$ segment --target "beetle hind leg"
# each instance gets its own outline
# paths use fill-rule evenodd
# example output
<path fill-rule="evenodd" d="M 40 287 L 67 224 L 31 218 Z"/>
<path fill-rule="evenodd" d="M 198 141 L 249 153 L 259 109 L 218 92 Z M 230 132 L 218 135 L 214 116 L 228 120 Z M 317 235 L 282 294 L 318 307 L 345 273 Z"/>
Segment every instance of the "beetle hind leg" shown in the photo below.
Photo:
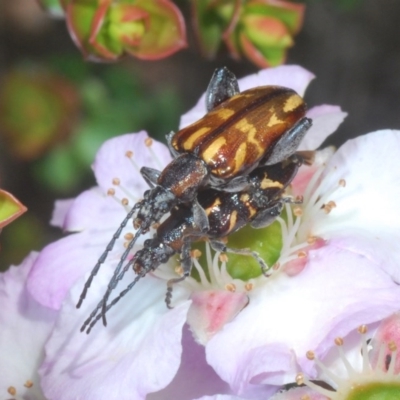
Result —
<path fill-rule="evenodd" d="M 267 272 L 271 269 L 270 268 L 258 253 L 249 249 L 245 248 L 240 249 L 227 247 L 225 243 L 213 239 L 210 243 L 211 247 L 216 251 L 225 253 L 229 253 L 249 256 L 253 257 L 258 263 L 260 266 L 262 273 L 265 277 L 269 277 L 271 275 Z"/>

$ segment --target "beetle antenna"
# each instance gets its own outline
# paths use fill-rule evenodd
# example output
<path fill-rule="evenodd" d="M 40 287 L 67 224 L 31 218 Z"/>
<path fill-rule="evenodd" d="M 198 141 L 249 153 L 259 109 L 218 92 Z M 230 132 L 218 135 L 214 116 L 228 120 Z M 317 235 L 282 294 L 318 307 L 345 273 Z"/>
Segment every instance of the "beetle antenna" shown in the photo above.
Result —
<path fill-rule="evenodd" d="M 117 239 L 120 237 L 122 231 L 125 227 L 127 223 L 132 217 L 135 211 L 141 206 L 142 202 L 137 202 L 133 207 L 122 222 L 110 241 L 102 255 L 100 257 L 95 266 L 92 270 L 89 277 L 85 283 L 81 294 L 78 302 L 75 308 L 80 308 L 84 299 L 85 299 L 88 291 L 94 278 L 98 272 L 101 266 L 105 261 L 109 253 L 113 248 Z"/>
<path fill-rule="evenodd" d="M 103 319 L 103 325 L 106 327 L 107 323 L 105 315 L 106 304 L 111 292 L 115 289 L 116 286 L 130 266 L 137 257 L 134 257 L 126 264 L 122 273 L 120 275 L 120 271 L 123 265 L 134 245 L 137 239 L 142 233 L 143 230 L 141 226 L 135 234 L 133 238 L 129 243 L 126 249 L 121 257 L 117 266 L 114 271 L 113 275 L 109 282 L 107 289 L 102 301 L 103 303 L 103 309 L 102 313 Z"/>
<path fill-rule="evenodd" d="M 104 308 L 104 303 L 102 300 L 93 312 L 93 317 L 91 317 L 89 321 L 87 319 L 81 329 L 82 333 L 85 330 L 86 326 L 90 323 L 89 327 L 87 328 L 86 333 L 89 334 L 92 329 L 97 322 L 102 318 L 104 318 L 104 314 L 109 311 L 109 309 L 113 307 L 120 299 L 126 295 L 141 278 L 145 276 L 147 272 L 143 270 L 143 272 L 136 276 L 134 280 L 115 298 Z M 102 311 L 95 316 L 96 313 L 102 305 L 103 307 Z"/>

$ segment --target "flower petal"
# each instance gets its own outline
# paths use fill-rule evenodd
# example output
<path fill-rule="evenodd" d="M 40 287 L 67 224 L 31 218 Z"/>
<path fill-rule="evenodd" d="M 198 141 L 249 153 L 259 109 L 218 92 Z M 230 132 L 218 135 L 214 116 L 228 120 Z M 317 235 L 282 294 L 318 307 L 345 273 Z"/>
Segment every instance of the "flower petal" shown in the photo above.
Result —
<path fill-rule="evenodd" d="M 179 366 L 181 355 L 181 345 L 182 329 L 190 301 L 183 302 L 172 310 L 167 309 L 164 302 L 166 289 L 165 282 L 149 276 L 141 280 L 133 290 L 115 307 L 108 314 L 108 327 L 103 327 L 100 322 L 89 335 L 79 332 L 82 322 L 102 297 L 111 276 L 111 268 L 97 276 L 92 285 L 89 296 L 79 311 L 74 308 L 83 285 L 83 280 L 74 286 L 65 301 L 53 333 L 46 346 L 46 358 L 40 369 L 43 389 L 47 397 L 61 400 L 79 398 L 83 396 L 86 400 L 97 400 L 117 398 L 123 400 L 144 400 L 147 394 L 164 388 L 173 378 Z M 133 278 L 130 271 L 122 281 L 122 288 Z"/>
<path fill-rule="evenodd" d="M 362 252 L 374 260 L 398 282 L 400 282 L 400 253 L 397 249 L 400 238 L 400 215 L 398 207 L 398 200 L 400 196 L 400 131 L 390 130 L 382 130 L 350 140 L 343 145 L 333 156 L 324 171 L 318 191 L 323 195 L 329 193 L 327 200 L 335 201 L 336 207 L 326 218 L 315 218 L 312 222 L 312 235 L 319 236 L 328 239 L 334 237 L 346 237 L 350 240 L 343 241 L 343 246 L 350 250 Z M 347 183 L 344 188 L 337 185 L 342 178 Z"/>
<path fill-rule="evenodd" d="M 293 382 L 297 370 L 293 363 L 282 363 L 286 348 L 286 358 L 294 351 L 303 370 L 310 367 L 304 354 L 310 349 L 315 349 L 318 354 L 324 354 L 333 344 L 333 339 L 337 336 L 344 336 L 359 325 L 371 323 L 387 316 L 397 309 L 400 299 L 400 287 L 393 282 L 390 277 L 367 258 L 357 253 L 342 248 L 343 242 L 332 242 L 328 245 L 310 253 L 308 264 L 302 273 L 290 278 L 280 274 L 270 281 L 270 287 L 266 286 L 250 295 L 250 304 L 230 323 L 209 341 L 206 347 L 207 359 L 221 377 L 230 383 L 235 393 L 240 395 L 246 392 L 253 381 L 273 374 L 275 384 Z M 272 345 L 281 346 L 279 358 L 271 357 L 263 363 L 258 361 L 259 350 Z"/>
<path fill-rule="evenodd" d="M 154 140 L 150 139 L 144 130 L 136 134 L 127 134 L 108 140 L 102 145 L 97 154 L 93 167 L 94 172 L 98 183 L 105 193 L 112 186 L 116 191 L 116 195 L 119 199 L 127 196 L 119 187 L 113 185 L 113 178 L 119 178 L 121 186 L 127 188 L 138 197 L 137 199 L 142 197 L 143 193 L 148 187 L 137 168 L 144 166 L 162 170 L 171 159 L 169 152 L 166 146 Z M 136 163 L 136 167 L 132 165 L 132 161 L 125 155 L 129 151 L 133 152 L 132 160 Z M 151 146 L 147 145 L 143 150 L 143 144 L 146 140 L 148 143 L 152 142 Z"/>
<path fill-rule="evenodd" d="M 329 135 L 336 131 L 339 126 L 347 116 L 347 113 L 342 111 L 339 106 L 327 105 L 322 105 L 311 108 L 307 113 L 307 117 L 312 118 L 312 125 L 299 147 L 299 150 L 314 150 L 318 148 Z"/>
<path fill-rule="evenodd" d="M 56 200 L 54 206 L 52 217 L 49 224 L 55 227 L 63 228 L 64 226 L 64 222 L 67 214 L 71 206 L 74 201 L 74 199 L 66 199 L 62 200 Z"/>
<path fill-rule="evenodd" d="M 44 356 L 43 346 L 53 326 L 56 316 L 55 312 L 40 305 L 31 297 L 25 286 L 25 281 L 37 254 L 31 253 L 20 266 L 11 268 L 0 276 L 0 326 L 0 354 L 3 368 L 0 377 L 0 398 L 11 398 L 9 388 L 14 388 L 19 399 L 44 399 L 39 383 L 37 369 Z"/>

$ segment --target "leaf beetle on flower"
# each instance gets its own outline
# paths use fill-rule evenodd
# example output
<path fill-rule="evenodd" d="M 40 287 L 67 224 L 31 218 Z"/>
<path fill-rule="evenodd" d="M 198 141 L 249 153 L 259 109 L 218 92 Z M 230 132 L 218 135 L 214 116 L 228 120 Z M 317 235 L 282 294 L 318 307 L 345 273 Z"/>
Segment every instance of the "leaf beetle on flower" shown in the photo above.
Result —
<path fill-rule="evenodd" d="M 237 196 L 241 193 L 247 193 L 252 198 L 259 195 L 251 188 L 257 180 L 251 172 L 284 162 L 301 163 L 302 156 L 295 152 L 312 123 L 305 115 L 306 106 L 302 98 L 292 89 L 278 86 L 260 86 L 240 93 L 236 77 L 226 68 L 216 69 L 206 92 L 206 102 L 207 114 L 198 121 L 175 133 L 171 132 L 167 137 L 168 146 L 174 158 L 162 171 L 147 167 L 142 167 L 140 172 L 150 187 L 144 194 L 143 199 L 134 205 L 122 222 L 95 266 L 85 284 L 77 306 L 81 306 L 93 279 L 129 220 L 133 218 L 133 224 L 137 230 L 122 256 L 108 290 L 102 301 L 102 311 L 103 323 L 106 324 L 105 313 L 108 298 L 113 286 L 118 279 L 118 274 L 139 236 L 148 232 L 152 225 L 159 222 L 163 216 L 177 208 L 184 208 L 190 210 L 189 215 L 191 219 L 190 226 L 195 228 L 197 237 L 203 236 L 213 238 L 213 230 L 217 231 L 222 229 L 207 210 L 210 205 L 202 196 L 209 190 L 222 196 L 224 205 L 231 204 L 230 209 L 231 215 L 237 215 L 236 204 L 229 196 Z M 190 263 L 183 258 L 184 277 L 190 273 Z M 244 217 L 244 225 L 251 221 L 251 217 Z M 155 269 L 150 265 L 146 265 L 144 271 Z M 185 241 L 179 249 L 183 252 Z M 235 220 L 232 225 L 237 231 Z M 186 238 L 187 234 L 182 234 L 182 238 Z M 229 228 L 225 235 L 231 233 Z M 257 205 L 255 215 L 259 211 Z"/>

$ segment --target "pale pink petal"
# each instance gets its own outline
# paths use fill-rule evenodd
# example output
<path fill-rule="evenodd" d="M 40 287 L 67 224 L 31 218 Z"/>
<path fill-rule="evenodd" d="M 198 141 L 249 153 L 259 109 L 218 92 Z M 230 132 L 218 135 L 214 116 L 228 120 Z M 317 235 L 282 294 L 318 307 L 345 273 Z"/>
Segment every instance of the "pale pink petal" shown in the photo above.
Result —
<path fill-rule="evenodd" d="M 312 118 L 312 125 L 300 145 L 298 150 L 315 150 L 322 144 L 327 137 L 337 130 L 339 126 L 347 116 L 347 113 L 342 111 L 339 106 L 327 105 L 321 105 L 311 108 L 307 113 L 307 117 Z"/>
<path fill-rule="evenodd" d="M 195 399 L 196 400 L 244 400 L 244 398 L 231 395 L 227 395 L 217 394 L 218 395 L 209 396 L 205 396 Z"/>
<path fill-rule="evenodd" d="M 0 275 L 0 352 L 1 356 L 0 391 L 0 398 L 7 399 L 13 397 L 6 391 L 11 387 L 15 388 L 18 399 L 38 400 L 44 398 L 40 387 L 37 369 L 44 357 L 44 344 L 52 329 L 56 316 L 55 312 L 38 304 L 30 295 L 25 286 L 26 279 L 37 254 L 31 253 L 19 267 L 12 266 L 9 270 Z M 29 388 L 25 386 L 30 380 L 33 385 Z"/>
<path fill-rule="evenodd" d="M 324 354 L 332 345 L 335 336 L 344 336 L 360 325 L 375 322 L 391 314 L 400 305 L 400 287 L 393 282 L 390 277 L 360 253 L 354 253 L 342 248 L 343 243 L 339 241 L 332 241 L 328 245 L 310 253 L 309 262 L 303 272 L 293 277 L 286 277 L 282 273 L 270 282 L 271 287 L 265 286 L 251 295 L 249 305 L 229 324 L 209 341 L 206 347 L 207 359 L 221 377 L 233 386 L 237 394 L 245 393 L 249 384 L 260 377 L 268 377 L 272 372 L 276 383 L 293 382 L 297 370 L 292 363 L 282 364 L 283 353 L 276 359 L 272 357 L 262 365 L 258 362 L 256 349 L 279 345 L 287 347 L 286 358 L 294 352 L 301 367 L 305 370 L 310 367 L 305 356 L 306 351 L 313 349 L 319 354 Z"/>
<path fill-rule="evenodd" d="M 27 284 L 28 289 L 33 297 L 41 304 L 52 309 L 58 310 L 61 306 L 63 300 L 73 284 L 88 271 L 92 269 L 104 248 L 104 243 L 93 244 L 91 236 L 85 233 L 79 233 L 70 235 L 47 246 L 40 252 L 31 270 Z"/>
<path fill-rule="evenodd" d="M 46 358 L 40 369 L 43 391 L 48 398 L 60 400 L 83 398 L 87 400 L 107 400 L 111 399 L 128 400 L 144 400 L 148 393 L 160 390 L 169 384 L 177 372 L 180 362 L 182 349 L 181 345 L 182 329 L 190 302 L 181 303 L 172 310 L 168 310 L 164 301 L 166 290 L 165 282 L 149 276 L 141 280 L 108 314 L 108 326 L 105 327 L 99 322 L 89 335 L 80 332 L 80 326 L 103 295 L 113 270 L 107 267 L 94 281 L 91 289 L 81 309 L 77 310 L 75 306 L 83 285 L 83 280 L 74 286 L 65 300 L 53 333 L 46 345 Z M 129 270 L 114 294 L 117 295 L 135 276 Z"/>
<path fill-rule="evenodd" d="M 122 187 L 128 188 L 130 192 L 135 198 L 135 202 L 143 196 L 143 192 L 149 188 L 138 169 L 145 166 L 160 170 L 164 168 L 171 159 L 170 153 L 166 146 L 157 141 L 153 140 L 151 146 L 145 146 L 144 143 L 149 138 L 145 130 L 135 134 L 128 134 L 116 137 L 106 141 L 101 147 L 97 153 L 93 168 L 97 182 L 105 194 L 110 187 L 114 188 L 119 199 L 127 196 L 118 186 L 113 185 L 114 178 L 118 178 Z M 126 156 L 126 152 L 133 152 L 132 160 L 135 164 Z"/>
<path fill-rule="evenodd" d="M 322 237 L 326 239 L 335 237 L 350 238 L 342 245 L 354 251 L 358 251 L 374 260 L 398 282 L 400 282 L 400 255 L 398 244 L 400 240 L 400 215 L 398 201 L 400 197 L 400 131 L 388 130 L 382 130 L 347 141 L 333 156 L 324 171 L 320 185 L 317 190 L 320 195 L 326 195 L 326 201 L 334 201 L 336 206 L 326 218 L 316 218 L 312 221 L 311 234 Z M 345 179 L 345 188 L 338 184 L 341 179 Z"/>
<path fill-rule="evenodd" d="M 186 325 L 183 332 L 182 344 L 183 350 L 181 362 L 177 374 L 169 385 L 161 391 L 147 395 L 146 400 L 163 400 L 167 399 L 182 400 L 193 399 L 205 395 L 230 393 L 229 385 L 220 378 L 211 367 L 207 364 L 205 356 L 205 350 L 204 346 L 198 344 L 194 341 L 193 336 Z"/>
<path fill-rule="evenodd" d="M 52 217 L 50 221 L 50 225 L 61 228 L 63 228 L 64 224 L 65 218 L 74 200 L 75 199 L 67 199 L 63 200 L 56 200 L 54 205 L 54 209 L 52 215 Z"/>

